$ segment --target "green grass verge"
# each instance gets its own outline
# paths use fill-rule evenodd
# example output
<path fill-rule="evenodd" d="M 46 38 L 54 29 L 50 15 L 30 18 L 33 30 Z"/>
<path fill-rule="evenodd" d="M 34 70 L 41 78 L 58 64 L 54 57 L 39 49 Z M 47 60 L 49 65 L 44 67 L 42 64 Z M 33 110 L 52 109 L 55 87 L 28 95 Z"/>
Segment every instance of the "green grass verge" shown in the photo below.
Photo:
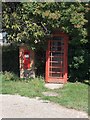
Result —
<path fill-rule="evenodd" d="M 1 88 L 0 91 L 0 93 L 5 94 L 18 94 L 22 96 L 35 97 L 41 97 L 41 99 L 49 100 L 51 101 L 67 107 L 69 108 L 73 108 L 79 110 L 85 111 L 88 112 L 88 86 L 87 84 L 79 83 L 69 83 L 68 81 L 67 85 L 66 83 L 62 89 L 52 90 L 45 88 L 44 85 L 45 84 L 43 79 L 41 78 L 37 78 L 27 81 L 21 80 L 23 81 L 17 80 L 19 81 L 10 81 L 2 80 L 2 84 L 1 85 L 1 80 L 0 81 L 0 89 L 1 87 L 2 85 L 2 90 Z M 51 97 L 53 96 L 45 96 L 41 93 L 45 91 L 50 91 L 58 93 L 58 96 L 54 97 L 56 96 Z M 1 77 L 0 78 L 1 79 Z"/>
<path fill-rule="evenodd" d="M 58 104 L 65 106 L 69 108 L 73 108 L 77 110 L 80 110 L 88 112 L 88 85 L 81 83 L 67 83 L 64 87 L 64 88 L 56 90 L 53 90 L 53 91 L 58 93 L 59 95 L 55 97 L 46 97 L 46 99 L 47 99 L 56 103 L 60 103 Z M 43 98 L 45 99 L 45 97 Z"/>
<path fill-rule="evenodd" d="M 33 79 L 29 81 L 21 80 L 23 81 L 18 80 L 20 81 L 4 81 L 3 79 L 2 84 L 2 91 L 0 91 L 0 94 L 2 92 L 4 94 L 18 94 L 22 96 L 34 97 L 38 96 L 41 97 L 42 95 L 42 91 L 46 90 L 46 88 L 44 88 L 44 84 L 43 80 L 36 78 L 35 80 Z"/>

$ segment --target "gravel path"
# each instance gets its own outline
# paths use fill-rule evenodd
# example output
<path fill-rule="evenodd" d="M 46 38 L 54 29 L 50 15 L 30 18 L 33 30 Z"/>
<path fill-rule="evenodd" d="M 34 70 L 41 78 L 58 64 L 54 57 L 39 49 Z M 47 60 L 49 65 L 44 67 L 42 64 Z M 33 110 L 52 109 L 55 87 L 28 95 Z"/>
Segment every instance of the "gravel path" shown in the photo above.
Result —
<path fill-rule="evenodd" d="M 88 118 L 88 115 L 86 113 L 74 110 L 75 109 L 68 109 L 59 105 L 55 104 L 56 103 L 47 102 L 43 100 L 39 100 L 34 98 L 35 99 L 31 98 L 31 99 L 27 97 L 22 97 L 18 95 L 0 95 L 0 105 L 3 107 L 0 107 L 0 118 Z"/>

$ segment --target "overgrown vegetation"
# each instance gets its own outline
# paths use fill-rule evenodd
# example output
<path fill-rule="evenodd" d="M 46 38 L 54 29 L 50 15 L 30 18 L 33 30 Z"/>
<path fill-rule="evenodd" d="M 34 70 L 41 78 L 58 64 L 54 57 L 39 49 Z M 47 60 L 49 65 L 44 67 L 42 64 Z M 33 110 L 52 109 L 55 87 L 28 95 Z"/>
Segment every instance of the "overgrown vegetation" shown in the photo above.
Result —
<path fill-rule="evenodd" d="M 2 79 L 3 79 L 7 81 L 14 81 L 19 80 L 19 78 L 16 74 L 9 72 L 5 71 L 2 75 Z"/>
<path fill-rule="evenodd" d="M 88 84 L 84 84 L 79 82 L 72 83 L 68 82 L 68 83 L 64 85 L 64 87 L 59 89 L 53 90 L 52 90 L 45 88 L 44 83 L 45 85 L 44 79 L 42 77 L 33 79 L 23 80 L 19 80 L 17 77 L 17 80 L 12 80 L 12 76 L 11 78 L 6 77 L 7 75 L 8 74 L 3 74 L 1 75 L 0 73 L 0 93 L 5 94 L 18 94 L 22 96 L 27 96 L 31 98 L 34 97 L 40 97 L 40 99 L 48 100 L 59 104 L 65 106 L 69 108 L 73 108 L 79 110 L 88 112 Z M 43 92 L 54 92 L 58 93 L 58 96 L 45 96 L 44 97 Z M 10 74 L 12 73 L 7 73 Z M 11 80 L 8 80 L 9 79 Z"/>

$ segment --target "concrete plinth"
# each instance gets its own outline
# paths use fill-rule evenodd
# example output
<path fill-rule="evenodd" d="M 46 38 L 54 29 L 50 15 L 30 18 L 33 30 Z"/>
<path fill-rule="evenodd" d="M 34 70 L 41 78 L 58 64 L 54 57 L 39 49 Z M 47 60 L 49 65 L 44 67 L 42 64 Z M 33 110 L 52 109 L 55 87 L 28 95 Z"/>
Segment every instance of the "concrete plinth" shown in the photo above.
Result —
<path fill-rule="evenodd" d="M 64 84 L 60 84 L 52 83 L 45 83 L 45 87 L 51 89 L 56 89 L 63 88 Z"/>

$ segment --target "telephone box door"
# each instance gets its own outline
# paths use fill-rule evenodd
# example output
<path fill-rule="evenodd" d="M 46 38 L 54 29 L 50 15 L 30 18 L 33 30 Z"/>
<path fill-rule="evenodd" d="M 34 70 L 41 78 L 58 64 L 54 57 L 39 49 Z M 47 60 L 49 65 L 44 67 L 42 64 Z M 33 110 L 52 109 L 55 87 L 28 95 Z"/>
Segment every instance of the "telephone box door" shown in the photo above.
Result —
<path fill-rule="evenodd" d="M 52 36 L 51 40 L 48 41 L 48 48 L 46 52 L 46 79 L 45 77 L 46 81 L 46 82 L 59 83 L 66 83 L 67 81 L 67 52 L 68 44 L 67 46 L 68 42 L 67 43 L 68 38 L 67 35 L 63 33 L 54 33 Z"/>

